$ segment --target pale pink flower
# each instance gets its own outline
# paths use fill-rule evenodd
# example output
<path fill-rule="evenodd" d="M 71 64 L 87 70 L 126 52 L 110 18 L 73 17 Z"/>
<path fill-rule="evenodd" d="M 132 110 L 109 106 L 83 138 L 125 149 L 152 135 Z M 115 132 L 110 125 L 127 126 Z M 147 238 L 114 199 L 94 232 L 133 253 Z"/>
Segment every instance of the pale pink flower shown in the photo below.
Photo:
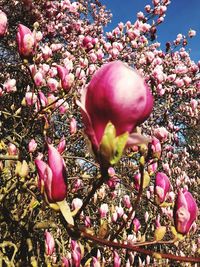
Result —
<path fill-rule="evenodd" d="M 167 193 L 169 192 L 170 188 L 170 182 L 168 177 L 165 173 L 161 172 L 158 172 L 156 175 L 154 191 L 155 196 L 155 200 L 158 205 L 159 205 L 165 201 Z"/>
<path fill-rule="evenodd" d="M 83 201 L 79 198 L 74 198 L 72 201 L 72 208 L 73 210 L 78 209 L 80 209 L 83 204 Z"/>
<path fill-rule="evenodd" d="M 58 87 L 59 84 L 57 80 L 53 78 L 48 78 L 47 82 L 47 86 L 48 86 L 51 92 L 53 92 L 57 91 Z"/>
<path fill-rule="evenodd" d="M 77 122 L 75 118 L 72 118 L 70 121 L 70 134 L 75 134 L 77 131 Z"/>
<path fill-rule="evenodd" d="M 188 33 L 188 35 L 190 38 L 196 36 L 196 32 L 197 31 L 190 29 Z"/>
<path fill-rule="evenodd" d="M 31 106 L 34 105 L 37 101 L 37 95 L 35 93 L 31 92 L 26 92 L 25 97 L 26 104 L 27 106 Z"/>
<path fill-rule="evenodd" d="M 4 90 L 8 93 L 15 92 L 17 91 L 16 84 L 16 80 L 14 79 L 8 79 L 3 85 Z"/>
<path fill-rule="evenodd" d="M 37 144 L 35 140 L 36 139 L 31 139 L 31 140 L 28 145 L 28 149 L 30 153 L 36 152 L 35 151 L 37 147 Z"/>
<path fill-rule="evenodd" d="M 160 128 L 156 128 L 154 131 L 154 134 L 156 138 L 157 138 L 162 142 L 163 140 L 163 142 L 167 140 L 169 133 L 166 129 L 165 127 L 158 127 Z"/>
<path fill-rule="evenodd" d="M 33 34 L 30 29 L 25 26 L 21 24 L 19 24 L 18 27 L 17 38 L 18 50 L 20 55 L 24 57 L 28 57 L 33 55 L 35 47 L 35 39 Z"/>
<path fill-rule="evenodd" d="M 36 72 L 36 74 L 34 76 L 34 81 L 36 86 L 39 87 L 43 85 L 44 81 L 44 80 L 43 76 L 41 72 Z"/>
<path fill-rule="evenodd" d="M 101 205 L 99 209 L 100 216 L 101 218 L 105 218 L 109 210 L 108 204 L 105 203 L 101 204 Z"/>
<path fill-rule="evenodd" d="M 54 238 L 50 232 L 46 231 L 45 232 L 45 250 L 47 255 L 50 256 L 54 253 L 55 249 L 55 242 Z"/>
<path fill-rule="evenodd" d="M 8 149 L 7 150 L 9 155 L 17 155 L 18 151 L 16 145 L 15 145 L 11 143 L 8 144 Z"/>
<path fill-rule="evenodd" d="M 0 37 L 6 36 L 5 35 L 7 31 L 8 25 L 8 21 L 7 16 L 1 9 L 0 12 Z"/>

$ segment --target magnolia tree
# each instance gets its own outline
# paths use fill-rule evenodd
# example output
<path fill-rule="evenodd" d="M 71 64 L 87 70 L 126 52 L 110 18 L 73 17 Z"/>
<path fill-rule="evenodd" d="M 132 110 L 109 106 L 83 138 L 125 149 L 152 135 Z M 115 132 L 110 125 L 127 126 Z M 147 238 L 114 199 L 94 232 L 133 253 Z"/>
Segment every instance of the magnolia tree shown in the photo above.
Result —
<path fill-rule="evenodd" d="M 2 266 L 145 266 L 189 266 L 200 262 L 200 240 L 198 236 L 199 165 L 198 160 L 199 130 L 199 95 L 200 91 L 199 64 L 191 60 L 187 47 L 188 40 L 196 35 L 193 29 L 185 35 L 179 33 L 174 41 L 166 43 L 166 50 L 162 51 L 156 35 L 157 28 L 164 20 L 170 0 L 153 0 L 151 5 L 146 5 L 144 11 L 138 13 L 136 21 L 121 22 L 110 32 L 105 33 L 104 28 L 110 21 L 111 15 L 98 0 L 79 1 L 61 0 L 53 1 L 39 0 L 8 1 L 2 0 L 0 4 L 0 115 L 1 119 L 0 144 L 0 224 L 0 261 Z"/>

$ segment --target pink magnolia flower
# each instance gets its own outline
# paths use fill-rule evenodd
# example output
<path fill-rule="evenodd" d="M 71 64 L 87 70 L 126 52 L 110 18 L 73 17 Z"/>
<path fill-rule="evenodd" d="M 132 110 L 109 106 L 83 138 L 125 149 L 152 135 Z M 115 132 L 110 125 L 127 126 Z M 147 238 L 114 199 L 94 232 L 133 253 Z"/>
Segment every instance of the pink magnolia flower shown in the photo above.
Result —
<path fill-rule="evenodd" d="M 192 194 L 185 189 L 183 190 L 179 190 L 178 195 L 175 202 L 174 213 L 174 221 L 176 229 L 179 233 L 183 234 L 187 234 L 189 231 L 193 223 L 197 217 L 198 212 L 198 208 L 196 202 L 193 197 Z"/>
<path fill-rule="evenodd" d="M 92 39 L 92 37 L 90 36 L 85 36 L 82 41 L 83 48 L 84 47 L 89 49 L 93 48 Z"/>
<path fill-rule="evenodd" d="M 46 47 L 41 48 L 42 52 L 42 55 L 44 59 L 45 60 L 49 59 L 52 55 L 52 51 L 50 47 L 47 45 L 44 46 Z"/>
<path fill-rule="evenodd" d="M 112 222 L 116 222 L 118 218 L 118 215 L 116 211 L 114 213 L 113 211 L 111 218 Z"/>
<path fill-rule="evenodd" d="M 69 73 L 68 69 L 64 67 L 58 65 L 57 68 L 58 76 L 61 80 L 61 84 L 63 89 L 67 92 L 69 91 L 74 81 L 74 75 L 71 73 Z"/>
<path fill-rule="evenodd" d="M 72 254 L 73 263 L 74 265 L 72 266 L 78 267 L 80 266 L 81 260 L 81 251 L 80 247 L 77 242 L 78 241 L 71 240 L 71 244 Z"/>
<path fill-rule="evenodd" d="M 119 206 L 116 206 L 115 209 L 117 213 L 118 217 L 119 218 L 120 218 L 124 215 L 124 211 L 123 207 Z"/>
<path fill-rule="evenodd" d="M 196 109 L 198 105 L 198 101 L 195 99 L 191 99 L 190 104 L 192 108 L 193 111 Z"/>
<path fill-rule="evenodd" d="M 133 222 L 134 228 L 134 232 L 136 232 L 136 234 L 141 227 L 141 224 L 139 220 L 136 218 L 134 218 Z"/>
<path fill-rule="evenodd" d="M 122 200 L 125 207 L 129 209 L 132 205 L 131 206 L 130 196 L 128 195 L 124 195 L 123 198 L 123 200 Z"/>
<path fill-rule="evenodd" d="M 2 37 L 6 34 L 8 25 L 8 20 L 6 15 L 1 9 L 0 11 L 0 37 Z"/>
<path fill-rule="evenodd" d="M 38 71 L 38 73 L 37 71 L 33 78 L 36 86 L 38 87 L 43 85 L 44 80 L 43 75 L 42 73 Z"/>
<path fill-rule="evenodd" d="M 153 98 L 149 88 L 145 83 L 143 79 L 136 71 L 119 61 L 115 61 L 107 64 L 100 68 L 94 75 L 88 86 L 85 89 L 82 94 L 81 102 L 77 103 L 81 108 L 86 133 L 91 141 L 93 150 L 97 154 L 106 125 L 110 122 L 115 126 L 117 136 L 127 132 L 129 133 L 129 143 L 133 143 L 133 139 L 131 139 L 131 134 L 135 129 L 136 126 L 140 124 L 148 118 L 152 110 L 153 104 Z"/>
<path fill-rule="evenodd" d="M 30 153 L 32 153 L 36 150 L 37 146 L 37 144 L 35 140 L 36 139 L 31 139 L 31 140 L 28 145 L 28 149 Z"/>
<path fill-rule="evenodd" d="M 120 179 L 116 176 L 112 176 L 107 180 L 106 184 L 110 187 L 109 188 L 113 190 L 116 189 L 117 185 L 121 184 L 120 183 Z"/>
<path fill-rule="evenodd" d="M 162 150 L 160 142 L 156 137 L 153 137 L 152 139 L 151 146 L 153 153 L 153 157 L 160 158 Z"/>
<path fill-rule="evenodd" d="M 91 221 L 89 216 L 85 216 L 84 223 L 87 228 L 91 227 Z"/>
<path fill-rule="evenodd" d="M 154 133 L 155 137 L 159 139 L 161 141 L 166 141 L 168 137 L 169 132 L 167 131 L 165 127 L 160 127 L 156 129 L 155 128 Z"/>
<path fill-rule="evenodd" d="M 47 85 L 51 91 L 52 92 L 53 92 L 57 91 L 58 85 L 58 81 L 57 80 L 53 78 L 49 78 L 47 81 Z"/>
<path fill-rule="evenodd" d="M 89 57 L 91 62 L 94 63 L 96 62 L 98 58 L 97 57 L 96 53 L 92 52 L 93 53 L 89 53 Z"/>
<path fill-rule="evenodd" d="M 179 78 L 176 78 L 174 82 L 174 83 L 177 87 L 181 87 L 184 86 L 184 82 L 183 79 Z"/>
<path fill-rule="evenodd" d="M 51 233 L 47 231 L 45 231 L 45 250 L 47 255 L 50 256 L 54 253 L 55 249 L 55 241 Z"/>
<path fill-rule="evenodd" d="M 118 253 L 115 251 L 114 252 L 114 262 L 113 267 L 120 267 L 121 265 L 121 258 L 120 258 Z"/>
<path fill-rule="evenodd" d="M 188 33 L 188 35 L 190 38 L 195 36 L 196 35 L 196 31 L 191 29 L 190 29 Z"/>
<path fill-rule="evenodd" d="M 155 196 L 155 200 L 158 205 L 164 202 L 166 198 L 166 196 L 170 189 L 170 182 L 168 177 L 165 173 L 161 172 L 159 172 L 156 174 L 155 185 L 154 192 Z"/>
<path fill-rule="evenodd" d="M 18 151 L 17 147 L 15 147 L 17 146 L 11 143 L 9 143 L 8 146 L 8 154 L 11 155 L 17 155 Z"/>
<path fill-rule="evenodd" d="M 70 134 L 75 134 L 77 130 L 77 122 L 75 118 L 72 118 L 70 122 Z"/>
<path fill-rule="evenodd" d="M 66 178 L 67 177 L 65 164 L 58 150 L 51 145 L 48 145 L 48 164 L 41 160 L 36 158 L 35 162 L 39 177 L 38 185 L 41 190 L 43 185 L 49 202 L 56 202 L 64 200 L 67 195 L 67 191 Z"/>
<path fill-rule="evenodd" d="M 80 80 L 81 80 L 85 78 L 85 74 L 86 75 L 84 70 L 79 67 L 76 69 L 75 76 Z"/>
<path fill-rule="evenodd" d="M 73 210 L 78 209 L 80 209 L 83 204 L 83 201 L 79 198 L 74 198 L 72 201 L 72 208 Z"/>
<path fill-rule="evenodd" d="M 106 183 L 109 187 L 109 188 L 114 189 L 115 189 L 118 184 L 120 183 L 120 179 L 115 175 L 115 171 L 114 168 L 110 167 L 108 169 L 109 178 Z"/>
<path fill-rule="evenodd" d="M 34 36 L 30 29 L 25 26 L 21 24 L 19 24 L 18 27 L 17 37 L 18 49 L 20 55 L 24 57 L 28 57 L 33 55 L 35 46 L 35 41 Z"/>
<path fill-rule="evenodd" d="M 141 20 L 143 20 L 145 18 L 144 13 L 140 11 L 140 12 L 137 13 L 137 18 Z"/>
<path fill-rule="evenodd" d="M 78 178 L 74 181 L 73 186 L 73 192 L 77 192 L 82 186 L 83 188 L 83 181 L 80 179 Z"/>
<path fill-rule="evenodd" d="M 62 257 L 62 267 L 69 267 L 70 266 L 69 259 L 66 257 Z"/>
<path fill-rule="evenodd" d="M 104 203 L 103 205 L 102 203 L 99 209 L 100 216 L 101 218 L 105 218 L 109 210 L 108 204 Z"/>
<path fill-rule="evenodd" d="M 16 80 L 14 79 L 8 79 L 3 85 L 4 90 L 8 93 L 15 92 L 17 91 L 16 84 Z"/>
<path fill-rule="evenodd" d="M 37 69 L 36 65 L 33 64 L 29 66 L 29 69 L 33 77 L 36 73 L 37 71 Z"/>
<path fill-rule="evenodd" d="M 37 101 L 37 95 L 35 93 L 31 92 L 26 92 L 25 97 L 25 101 L 27 106 L 31 106 L 35 104 Z"/>
<path fill-rule="evenodd" d="M 153 161 L 155 160 L 150 160 L 148 163 L 148 173 L 151 175 L 155 173 L 158 167 L 158 163 L 156 162 Z"/>
<path fill-rule="evenodd" d="M 146 5 L 145 8 L 145 10 L 148 14 L 151 10 L 151 6 L 150 5 Z"/>
<path fill-rule="evenodd" d="M 48 101 L 46 97 L 42 91 L 39 91 L 38 94 L 38 103 L 40 104 L 41 102 L 42 107 L 45 107 L 48 103 Z"/>
<path fill-rule="evenodd" d="M 55 105 L 57 109 L 58 108 L 60 113 L 62 114 L 66 113 L 69 108 L 69 107 L 68 103 L 64 100 L 63 99 L 59 99 L 56 103 Z"/>

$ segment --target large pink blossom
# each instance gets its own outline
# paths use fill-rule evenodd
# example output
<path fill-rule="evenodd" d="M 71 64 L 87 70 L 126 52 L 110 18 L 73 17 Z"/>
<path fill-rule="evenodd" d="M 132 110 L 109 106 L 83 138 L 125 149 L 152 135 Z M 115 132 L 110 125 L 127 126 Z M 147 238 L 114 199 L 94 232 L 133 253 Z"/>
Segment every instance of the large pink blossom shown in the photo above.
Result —
<path fill-rule="evenodd" d="M 81 103 L 77 103 L 81 106 L 84 124 L 86 129 L 86 133 L 91 141 L 94 152 L 98 150 L 106 126 L 110 121 L 115 127 L 117 136 L 127 132 L 129 133 L 129 142 L 131 142 L 131 133 L 133 133 L 137 125 L 138 125 L 145 121 L 149 116 L 152 110 L 153 104 L 153 98 L 149 88 L 142 77 L 133 69 L 129 67 L 125 64 L 119 61 L 115 61 L 104 65 L 94 75 L 88 86 L 85 89 L 82 95 Z"/>

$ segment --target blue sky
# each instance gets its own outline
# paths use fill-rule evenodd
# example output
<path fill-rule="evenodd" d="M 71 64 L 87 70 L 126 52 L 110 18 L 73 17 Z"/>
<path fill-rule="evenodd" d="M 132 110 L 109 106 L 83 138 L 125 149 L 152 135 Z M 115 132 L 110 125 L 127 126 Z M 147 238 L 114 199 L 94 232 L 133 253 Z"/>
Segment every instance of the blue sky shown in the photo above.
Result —
<path fill-rule="evenodd" d="M 186 35 L 190 28 L 196 30 L 197 34 L 194 38 L 190 39 L 188 44 L 187 49 L 191 49 L 190 55 L 193 60 L 196 61 L 200 60 L 200 0 L 171 0 L 171 3 L 168 7 L 164 23 L 158 27 L 157 36 L 158 36 L 157 41 L 161 43 L 164 50 L 166 41 L 173 41 L 179 33 Z M 145 5 L 153 3 L 151 0 L 100 0 L 111 12 L 113 15 L 112 21 L 105 30 L 109 31 L 112 30 L 120 21 L 125 22 L 129 19 L 132 23 L 135 21 L 137 12 L 142 11 L 143 13 Z"/>

